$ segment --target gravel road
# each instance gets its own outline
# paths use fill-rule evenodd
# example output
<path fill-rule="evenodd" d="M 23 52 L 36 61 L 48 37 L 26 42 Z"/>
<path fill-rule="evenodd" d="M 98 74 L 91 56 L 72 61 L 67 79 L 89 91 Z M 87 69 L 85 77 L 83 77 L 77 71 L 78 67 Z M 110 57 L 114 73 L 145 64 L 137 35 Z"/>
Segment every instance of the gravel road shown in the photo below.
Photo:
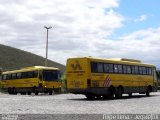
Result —
<path fill-rule="evenodd" d="M 65 94 L 55 95 L 49 96 L 51 95 L 45 95 L 43 94 L 38 96 L 30 95 L 16 95 L 0 94 L 0 114 L 113 114 L 111 113 L 118 114 L 116 113 L 125 114 L 145 114 L 156 113 L 160 113 L 160 92 L 156 92 L 158 93 L 151 93 L 151 97 L 145 97 L 145 95 L 133 94 L 135 95 L 131 98 L 130 99 L 127 95 L 120 99 L 96 100 L 92 101 L 86 99 L 84 95 Z"/>

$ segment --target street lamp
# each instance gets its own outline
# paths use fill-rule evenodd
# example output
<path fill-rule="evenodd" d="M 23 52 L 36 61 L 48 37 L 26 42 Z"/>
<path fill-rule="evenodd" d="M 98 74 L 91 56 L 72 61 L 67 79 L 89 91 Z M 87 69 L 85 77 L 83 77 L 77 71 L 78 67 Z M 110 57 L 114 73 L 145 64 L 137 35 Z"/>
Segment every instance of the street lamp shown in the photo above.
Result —
<path fill-rule="evenodd" d="M 53 27 L 47 27 L 45 26 L 43 27 L 47 29 L 47 34 L 46 47 L 46 52 L 45 65 L 47 68 L 47 63 L 48 51 L 48 30 L 52 28 Z"/>

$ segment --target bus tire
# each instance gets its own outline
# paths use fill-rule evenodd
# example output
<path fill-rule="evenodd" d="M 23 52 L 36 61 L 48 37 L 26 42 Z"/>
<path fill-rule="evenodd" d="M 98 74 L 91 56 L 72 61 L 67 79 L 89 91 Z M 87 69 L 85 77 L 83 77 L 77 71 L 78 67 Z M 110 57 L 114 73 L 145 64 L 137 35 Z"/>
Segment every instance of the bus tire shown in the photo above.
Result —
<path fill-rule="evenodd" d="M 34 86 L 33 89 L 33 93 L 35 93 L 35 95 L 39 95 L 37 94 L 39 93 L 37 87 Z"/>
<path fill-rule="evenodd" d="M 91 94 L 87 94 L 86 97 L 88 100 L 94 100 L 95 99 L 95 95 Z"/>
<path fill-rule="evenodd" d="M 116 90 L 115 93 L 115 97 L 119 99 L 122 98 L 123 91 L 123 87 L 119 86 Z"/>
<path fill-rule="evenodd" d="M 128 93 L 128 96 L 131 97 L 132 97 L 132 93 Z"/>
<path fill-rule="evenodd" d="M 26 93 L 29 95 L 31 95 L 31 92 Z"/>
<path fill-rule="evenodd" d="M 147 97 L 151 96 L 150 95 L 150 89 L 151 88 L 147 87 L 146 94 Z"/>
<path fill-rule="evenodd" d="M 21 95 L 26 95 L 26 92 L 21 92 Z"/>
<path fill-rule="evenodd" d="M 110 86 L 109 89 L 109 97 L 112 98 L 114 96 L 115 92 L 115 87 L 114 86 Z"/>
<path fill-rule="evenodd" d="M 49 91 L 49 95 L 52 95 L 54 93 L 51 91 Z"/>
<path fill-rule="evenodd" d="M 8 93 L 11 94 L 12 94 L 12 89 L 10 88 L 8 88 Z"/>
<path fill-rule="evenodd" d="M 101 99 L 101 95 L 96 95 L 96 99 L 99 100 Z"/>
<path fill-rule="evenodd" d="M 12 89 L 12 94 L 16 95 L 17 94 L 16 89 L 14 86 Z"/>

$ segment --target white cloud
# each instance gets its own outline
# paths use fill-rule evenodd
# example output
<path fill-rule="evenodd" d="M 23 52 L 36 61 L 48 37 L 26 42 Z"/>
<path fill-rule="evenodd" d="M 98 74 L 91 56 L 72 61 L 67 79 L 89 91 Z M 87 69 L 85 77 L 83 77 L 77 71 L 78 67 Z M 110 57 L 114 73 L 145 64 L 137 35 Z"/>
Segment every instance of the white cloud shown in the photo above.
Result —
<path fill-rule="evenodd" d="M 64 64 L 66 59 L 71 56 L 86 55 L 90 54 L 96 49 L 94 45 L 96 41 L 100 41 L 106 38 L 112 34 L 116 29 L 122 27 L 124 18 L 118 13 L 114 11 L 114 8 L 118 7 L 118 0 L 68 0 L 70 1 L 62 0 L 55 0 L 53 1 L 49 0 L 43 1 L 45 0 L 26 0 L 28 1 L 15 0 L 14 2 L 10 0 L 0 0 L 0 16 L 1 14 L 0 23 L 0 28 L 2 32 L 0 34 L 0 43 L 13 46 L 21 49 L 25 50 L 44 56 L 45 54 L 45 48 L 46 30 L 43 28 L 45 24 L 53 27 L 53 29 L 49 30 L 49 58 L 55 61 L 60 62 Z"/>
<path fill-rule="evenodd" d="M 148 16 L 146 15 L 142 15 L 140 16 L 133 21 L 137 22 L 141 22 L 147 20 Z"/>
<path fill-rule="evenodd" d="M 118 0 L 53 0 L 46 0 L 44 3 L 44 0 L 29 0 L 25 1 L 19 0 L 11 1 L 13 0 L 0 0 L 0 30 L 1 28 L 0 37 L 0 43 L 8 45 L 22 49 L 45 57 L 45 50 L 46 30 L 43 26 L 48 25 L 54 27 L 49 30 L 49 59 L 58 62 L 65 64 L 67 58 L 77 56 L 91 56 L 107 58 L 110 57 L 119 57 L 139 59 L 147 62 L 152 63 L 159 64 L 160 58 L 158 51 L 160 51 L 159 44 L 160 44 L 159 40 L 160 28 L 152 28 L 144 30 L 140 30 L 121 37 L 117 37 L 119 40 L 113 40 L 108 38 L 114 33 L 114 31 L 123 26 L 124 17 L 113 9 L 119 6 Z M 147 16 L 141 18 L 141 20 L 147 19 Z"/>

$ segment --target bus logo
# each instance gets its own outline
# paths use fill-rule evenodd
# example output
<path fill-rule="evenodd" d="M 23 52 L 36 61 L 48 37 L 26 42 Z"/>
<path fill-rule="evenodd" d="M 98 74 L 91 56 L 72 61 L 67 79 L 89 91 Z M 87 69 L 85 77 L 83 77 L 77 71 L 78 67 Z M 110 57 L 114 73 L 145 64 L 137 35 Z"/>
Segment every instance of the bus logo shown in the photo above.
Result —
<path fill-rule="evenodd" d="M 71 64 L 72 69 L 75 70 L 82 70 L 82 67 L 80 65 L 78 60 L 74 61 L 77 63 L 75 64 Z"/>
<path fill-rule="evenodd" d="M 110 75 L 107 75 L 106 80 L 104 82 L 104 87 L 108 87 L 111 81 L 110 77 L 108 76 Z"/>

